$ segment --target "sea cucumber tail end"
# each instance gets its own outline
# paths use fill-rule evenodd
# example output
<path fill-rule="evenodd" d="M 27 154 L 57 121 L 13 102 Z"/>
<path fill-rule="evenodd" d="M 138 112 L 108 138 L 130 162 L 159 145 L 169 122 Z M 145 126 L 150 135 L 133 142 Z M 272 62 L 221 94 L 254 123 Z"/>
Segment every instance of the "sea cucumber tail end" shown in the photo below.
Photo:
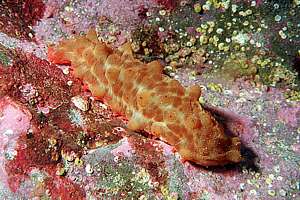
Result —
<path fill-rule="evenodd" d="M 70 60 L 65 57 L 65 53 L 61 51 L 56 51 L 58 50 L 54 47 L 49 47 L 48 50 L 48 54 L 47 54 L 49 61 L 50 61 L 55 64 L 70 65 L 71 65 L 71 64 Z"/>

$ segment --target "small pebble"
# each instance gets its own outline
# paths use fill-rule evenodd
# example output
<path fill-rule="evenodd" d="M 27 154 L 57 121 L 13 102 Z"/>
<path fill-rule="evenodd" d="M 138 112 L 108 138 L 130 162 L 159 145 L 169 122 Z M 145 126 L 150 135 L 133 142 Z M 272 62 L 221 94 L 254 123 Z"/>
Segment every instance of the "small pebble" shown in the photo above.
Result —
<path fill-rule="evenodd" d="M 203 10 L 205 11 L 209 11 L 210 10 L 210 6 L 206 4 L 202 6 Z"/>
<path fill-rule="evenodd" d="M 248 26 L 249 25 L 249 21 L 245 21 L 243 24 L 244 26 Z"/>
<path fill-rule="evenodd" d="M 114 162 L 118 163 L 119 159 L 119 156 L 116 156 L 113 158 Z"/>
<path fill-rule="evenodd" d="M 219 43 L 218 46 L 219 51 L 220 50 L 224 50 L 224 48 L 225 44 L 223 43 Z"/>
<path fill-rule="evenodd" d="M 56 173 L 56 175 L 61 176 L 63 176 L 65 173 L 66 172 L 64 167 L 58 167 Z"/>
<path fill-rule="evenodd" d="M 278 22 L 281 20 L 281 16 L 280 15 L 276 15 L 275 17 L 275 21 Z"/>
<path fill-rule="evenodd" d="M 280 167 L 281 166 L 278 165 L 274 166 L 274 171 L 277 173 L 281 172 L 280 171 Z"/>
<path fill-rule="evenodd" d="M 213 28 L 215 26 L 215 22 L 213 21 L 208 21 L 207 23 L 209 26 Z"/>
<path fill-rule="evenodd" d="M 15 134 L 14 133 L 12 129 L 6 129 L 8 130 L 4 131 L 3 135 L 8 136 Z"/>
<path fill-rule="evenodd" d="M 71 81 L 67 81 L 67 85 L 70 86 L 73 84 L 73 81 L 69 80 Z"/>
<path fill-rule="evenodd" d="M 65 67 L 67 68 L 65 68 L 62 70 L 65 75 L 68 75 L 69 73 L 69 68 Z"/>
<path fill-rule="evenodd" d="M 280 29 L 279 34 L 282 39 L 286 39 L 287 37 L 285 33 L 284 33 L 282 29 L 281 31 Z"/>
<path fill-rule="evenodd" d="M 255 173 L 255 178 L 259 179 L 258 178 L 262 175 L 259 173 Z"/>
<path fill-rule="evenodd" d="M 89 102 L 81 97 L 79 96 L 74 96 L 76 97 L 72 97 L 71 100 L 74 105 L 79 109 L 83 111 L 87 111 L 89 108 Z"/>
<path fill-rule="evenodd" d="M 248 9 L 247 11 L 246 9 L 246 14 L 249 15 L 253 14 L 252 13 L 252 10 Z"/>
<path fill-rule="evenodd" d="M 245 190 L 245 183 L 241 183 L 240 186 L 240 190 L 243 191 Z"/>
<path fill-rule="evenodd" d="M 196 30 L 196 32 L 201 33 L 199 32 L 203 32 L 202 31 L 201 27 L 197 27 Z"/>
<path fill-rule="evenodd" d="M 186 44 L 186 46 L 191 47 L 193 45 L 191 41 L 188 41 Z"/>
<path fill-rule="evenodd" d="M 272 179 L 268 178 L 267 177 L 265 181 L 268 185 L 272 184 L 273 180 L 272 182 Z"/>
<path fill-rule="evenodd" d="M 259 42 L 256 42 L 256 47 L 261 47 L 263 45 Z"/>
<path fill-rule="evenodd" d="M 187 1 L 186 0 L 182 0 L 181 2 L 180 0 L 180 6 L 183 7 L 187 4 Z"/>
<path fill-rule="evenodd" d="M 237 7 L 239 7 L 235 4 L 233 4 L 232 7 L 232 11 L 234 14 L 237 10 Z"/>
<path fill-rule="evenodd" d="M 246 16 L 246 13 L 244 11 L 240 11 L 239 14 L 241 16 Z"/>
<path fill-rule="evenodd" d="M 67 12 L 72 12 L 73 11 L 73 7 L 69 6 L 67 6 L 63 9 Z"/>
<path fill-rule="evenodd" d="M 200 3 L 196 3 L 195 5 L 194 3 L 194 10 L 196 13 L 200 13 L 202 9 L 201 6 L 201 4 Z"/>
<path fill-rule="evenodd" d="M 159 14 L 162 16 L 166 15 L 166 10 L 161 10 L 160 9 Z"/>
<path fill-rule="evenodd" d="M 256 195 L 257 194 L 256 190 L 252 189 L 251 191 L 250 189 L 250 195 Z"/>
<path fill-rule="evenodd" d="M 200 40 L 200 44 L 207 44 L 208 40 L 208 37 L 204 35 L 201 35 L 199 39 Z"/>
<path fill-rule="evenodd" d="M 278 9 L 279 8 L 279 4 L 276 3 L 273 5 L 275 9 Z"/>
<path fill-rule="evenodd" d="M 208 27 L 208 25 L 206 24 L 202 24 L 200 25 L 202 29 L 207 29 Z"/>
<path fill-rule="evenodd" d="M 219 34 L 222 34 L 223 30 L 224 29 L 219 28 L 215 31 Z"/>
<path fill-rule="evenodd" d="M 284 197 L 285 195 L 286 197 L 287 193 L 284 189 L 280 189 L 279 191 L 279 195 Z"/>
<path fill-rule="evenodd" d="M 273 197 L 277 194 L 276 193 L 275 190 L 268 190 L 268 194 Z"/>
<path fill-rule="evenodd" d="M 87 164 L 85 168 L 86 173 L 91 174 L 92 174 L 94 170 L 93 169 L 91 165 L 89 164 Z"/>

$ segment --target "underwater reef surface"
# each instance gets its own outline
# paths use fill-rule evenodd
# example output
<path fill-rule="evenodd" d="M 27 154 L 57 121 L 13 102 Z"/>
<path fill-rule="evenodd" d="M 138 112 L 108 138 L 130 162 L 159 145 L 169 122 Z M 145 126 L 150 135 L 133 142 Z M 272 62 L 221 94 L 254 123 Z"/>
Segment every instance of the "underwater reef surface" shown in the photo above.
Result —
<path fill-rule="evenodd" d="M 299 86 L 300 34 L 300 1 L 246 0 L 102 0 L 73 0 L 15 1 L 5 0 L 0 2 L 0 193 L 0 199 L 187 199 L 300 199 L 300 90 Z M 224 125 L 227 134 L 238 136 L 242 143 L 241 153 L 244 159 L 238 164 L 206 168 L 190 162 L 182 162 L 179 154 L 168 144 L 152 137 L 151 133 L 130 131 L 127 127 L 128 120 L 122 115 L 111 110 L 110 106 L 96 99 L 73 75 L 69 66 L 51 64 L 47 59 L 47 48 L 63 40 L 85 33 L 91 28 L 96 28 L 99 39 L 116 48 L 127 41 L 131 43 L 135 58 L 145 62 L 158 60 L 164 65 L 164 74 L 179 81 L 183 86 L 200 85 L 202 92 L 199 101 L 205 109 L 213 114 L 218 121 Z"/>

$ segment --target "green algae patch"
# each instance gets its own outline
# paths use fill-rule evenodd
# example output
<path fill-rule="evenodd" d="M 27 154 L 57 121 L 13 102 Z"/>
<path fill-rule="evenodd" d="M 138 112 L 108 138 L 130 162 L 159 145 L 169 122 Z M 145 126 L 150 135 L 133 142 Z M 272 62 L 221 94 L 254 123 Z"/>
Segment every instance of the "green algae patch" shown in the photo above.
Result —
<path fill-rule="evenodd" d="M 121 197 L 128 199 L 133 199 L 144 198 L 148 199 L 150 198 L 154 198 L 154 188 L 155 188 L 154 184 L 151 180 L 151 177 L 148 171 L 144 168 L 137 167 L 130 163 L 125 160 L 116 165 L 111 165 L 109 164 L 100 166 L 100 169 L 96 169 L 102 173 L 101 180 L 97 184 L 101 191 L 103 191 L 99 194 L 103 197 L 111 198 L 116 197 L 120 198 Z"/>
<path fill-rule="evenodd" d="M 8 66 L 11 65 L 11 60 L 10 59 L 5 53 L 1 52 L 0 53 L 0 63 L 4 65 L 4 66 Z"/>
<path fill-rule="evenodd" d="M 287 100 L 288 101 L 293 102 L 291 101 L 299 102 L 300 100 L 300 91 L 298 90 L 290 90 L 288 91 L 287 91 L 284 95 Z"/>
<path fill-rule="evenodd" d="M 225 60 L 223 66 L 216 70 L 216 76 L 217 76 L 224 79 L 228 81 L 233 81 L 237 79 L 237 78 L 248 77 L 253 77 L 255 76 L 257 72 L 257 68 L 256 64 L 255 64 L 248 60 L 248 59 L 244 53 L 240 53 L 238 54 L 232 54 L 229 58 Z"/>
<path fill-rule="evenodd" d="M 4 65 L 2 66 L 7 67 L 11 65 L 12 65 L 12 61 L 13 53 L 12 54 L 11 50 L 8 49 L 0 44 L 0 65 Z"/>
<path fill-rule="evenodd" d="M 204 73 L 210 76 L 215 76 L 226 80 L 233 81 L 239 78 L 244 78 L 273 87 L 280 87 L 295 88 L 299 81 L 297 81 L 297 74 L 292 66 L 292 61 L 297 53 L 299 44 L 299 33 L 297 21 L 300 15 L 296 11 L 300 5 L 294 3 L 284 4 L 271 1 L 263 4 L 258 4 L 254 1 L 237 3 L 230 1 L 209 0 L 204 2 L 182 3 L 173 12 L 161 11 L 147 13 L 148 28 L 155 31 L 143 31 L 155 35 L 157 30 L 158 37 L 152 37 L 151 41 L 160 46 L 163 51 L 158 55 L 166 64 L 165 70 L 167 74 L 173 77 L 179 67 L 191 67 L 197 71 L 197 75 Z M 138 37 L 133 37 L 133 42 L 140 41 L 135 47 L 139 47 L 146 46 L 146 51 L 136 53 L 152 59 L 158 58 L 157 56 L 146 56 L 152 54 L 157 51 L 148 46 L 147 38 Z M 137 31 L 134 35 L 144 32 Z"/>
<path fill-rule="evenodd" d="M 295 72 L 289 67 L 287 67 L 279 63 L 270 63 L 270 65 L 265 66 L 261 66 L 258 71 L 259 76 L 261 81 L 266 85 L 274 87 L 286 87 L 293 88 L 297 87 L 299 80 L 298 80 L 296 72 Z"/>

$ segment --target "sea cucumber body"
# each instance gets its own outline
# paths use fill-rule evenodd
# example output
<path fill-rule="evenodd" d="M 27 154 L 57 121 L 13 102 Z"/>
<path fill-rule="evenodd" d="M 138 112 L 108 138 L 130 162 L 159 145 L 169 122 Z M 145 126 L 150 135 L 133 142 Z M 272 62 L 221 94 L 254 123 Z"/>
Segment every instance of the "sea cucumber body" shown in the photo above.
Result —
<path fill-rule="evenodd" d="M 117 50 L 114 50 L 98 40 L 95 31 L 90 31 L 87 35 L 64 41 L 55 47 L 50 47 L 48 53 L 49 60 L 57 64 L 71 64 L 73 68 L 75 76 L 83 80 L 87 85 L 93 95 L 101 99 L 105 99 L 114 111 L 123 113 L 129 119 L 128 128 L 135 130 L 145 130 L 158 137 L 175 147 L 183 159 L 191 161 L 204 166 L 219 165 L 223 165 L 232 162 L 238 162 L 241 160 L 240 149 L 240 140 L 236 137 L 229 137 L 225 135 L 223 129 L 210 113 L 204 110 L 198 102 L 201 92 L 199 86 L 192 86 L 188 88 L 183 88 L 178 81 L 163 75 L 162 70 L 162 65 L 157 61 L 146 64 L 137 60 L 132 57 L 130 46 L 128 44 L 123 46 Z"/>

